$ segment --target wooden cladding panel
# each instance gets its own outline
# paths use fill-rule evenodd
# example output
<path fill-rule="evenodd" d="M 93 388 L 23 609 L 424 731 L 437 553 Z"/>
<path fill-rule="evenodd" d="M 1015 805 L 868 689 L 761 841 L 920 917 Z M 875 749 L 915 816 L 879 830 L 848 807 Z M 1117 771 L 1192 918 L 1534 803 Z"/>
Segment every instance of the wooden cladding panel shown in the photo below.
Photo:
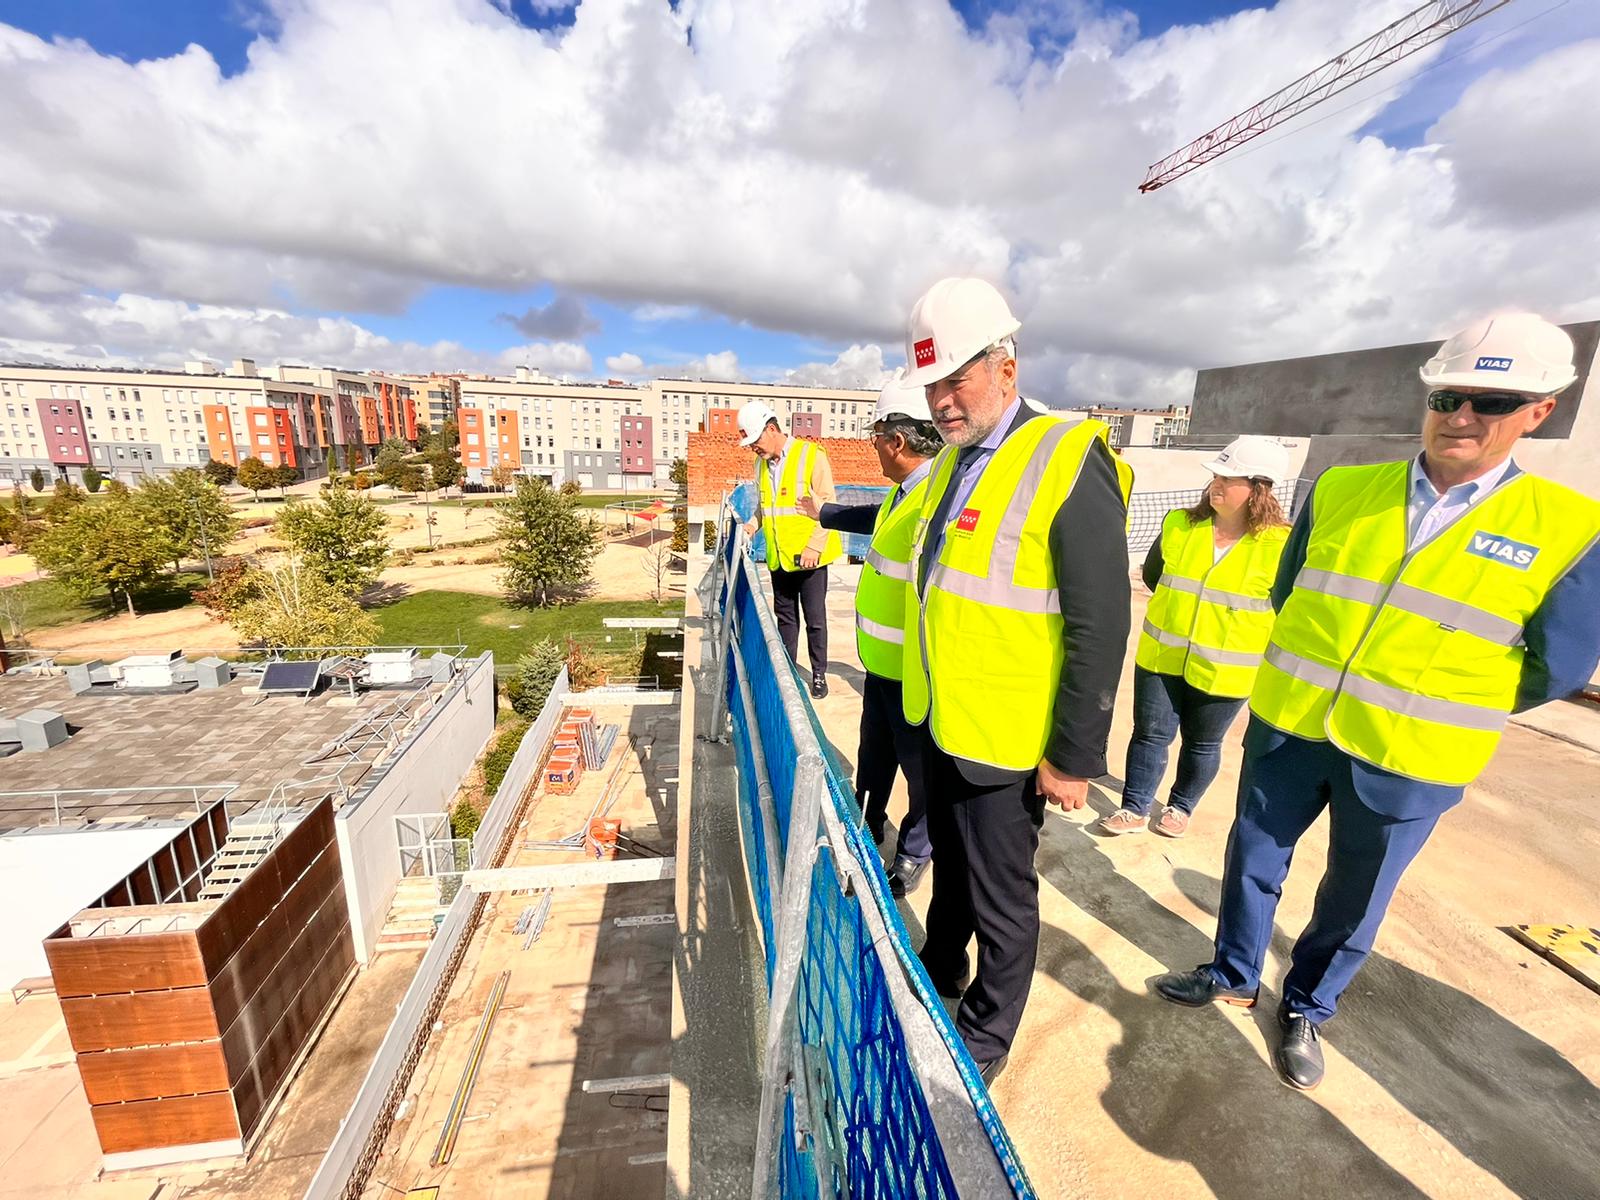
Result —
<path fill-rule="evenodd" d="M 208 982 L 194 930 L 165 933 L 109 937 L 58 939 L 44 944 L 58 996 L 65 997 L 203 986 Z"/>
<path fill-rule="evenodd" d="M 220 1034 L 209 990 L 203 987 L 176 990 L 62 999 L 60 1005 L 73 1049 L 80 1053 L 125 1047 L 198 1041 L 218 1038 Z"/>
<path fill-rule="evenodd" d="M 228 1088 L 227 1067 L 218 1041 L 122 1050 L 108 1050 L 78 1055 L 77 1063 L 86 1095 L 91 1105 L 223 1091 Z"/>
<path fill-rule="evenodd" d="M 319 912 L 332 905 L 346 907 L 339 859 L 335 848 L 329 847 L 299 879 L 222 965 L 213 968 L 210 986 L 220 1028 L 226 1030 L 251 1000 L 252 996 L 270 981 L 279 964 Z"/>
<path fill-rule="evenodd" d="M 347 922 L 339 927 L 323 955 L 276 1024 L 256 1050 L 247 1070 L 236 1080 L 233 1091 L 243 1136 L 252 1136 L 271 1099 L 286 1082 L 290 1069 L 339 991 L 355 970 L 355 956 Z"/>
<path fill-rule="evenodd" d="M 348 910 L 341 893 L 328 896 L 323 907 L 292 941 L 281 947 L 282 952 L 261 986 L 255 989 L 232 1021 L 223 1018 L 216 998 L 220 981 L 213 985 L 214 1004 L 219 1010 L 219 1025 L 231 1078 L 236 1080 L 255 1055 L 256 1049 L 269 1035 L 285 1011 L 315 971 L 328 950 L 341 942 L 349 943 Z"/>
<path fill-rule="evenodd" d="M 277 844 L 264 860 L 253 869 L 198 930 L 200 949 L 209 974 L 213 975 L 231 957 L 260 922 L 279 904 L 301 874 L 335 841 L 331 800 L 325 798 Z"/>
<path fill-rule="evenodd" d="M 238 1139 L 240 1133 L 232 1098 L 226 1091 L 204 1095 L 140 1101 L 90 1107 L 103 1152 L 109 1154 L 162 1146 L 183 1145 Z"/>

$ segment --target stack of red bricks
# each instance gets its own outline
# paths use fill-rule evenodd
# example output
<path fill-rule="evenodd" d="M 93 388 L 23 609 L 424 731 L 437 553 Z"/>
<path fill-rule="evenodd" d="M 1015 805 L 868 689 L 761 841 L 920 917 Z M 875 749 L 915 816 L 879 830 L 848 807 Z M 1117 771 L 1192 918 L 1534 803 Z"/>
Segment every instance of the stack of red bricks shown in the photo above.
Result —
<path fill-rule="evenodd" d="M 575 792 L 584 772 L 582 742 L 586 725 L 592 727 L 593 721 L 592 710 L 572 710 L 557 731 L 545 775 L 546 790 L 551 793 L 567 795 Z"/>
<path fill-rule="evenodd" d="M 724 493 L 755 478 L 753 452 L 739 445 L 736 435 L 718 432 L 692 432 L 688 439 L 688 503 L 695 506 L 716 505 Z M 817 442 L 827 452 L 836 485 L 851 484 L 878 486 L 886 483 L 869 439 L 826 438 Z"/>

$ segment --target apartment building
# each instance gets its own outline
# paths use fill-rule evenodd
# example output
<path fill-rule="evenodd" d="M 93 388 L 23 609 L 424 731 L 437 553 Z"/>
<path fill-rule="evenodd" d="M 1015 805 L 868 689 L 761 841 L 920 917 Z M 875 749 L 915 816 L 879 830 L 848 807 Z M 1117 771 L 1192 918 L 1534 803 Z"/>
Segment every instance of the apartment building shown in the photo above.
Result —
<path fill-rule="evenodd" d="M 337 450 L 341 466 L 348 470 L 372 462 L 381 443 L 392 436 L 411 443 L 417 440 L 419 377 L 375 372 L 353 372 L 331 368 L 285 365 L 273 368 L 272 375 L 285 382 L 308 382 L 328 391 L 333 396 L 333 411 L 328 430 L 330 442 Z"/>
<path fill-rule="evenodd" d="M 235 464 L 252 455 L 273 466 L 290 464 L 308 479 L 326 474 L 328 459 L 327 430 L 335 409 L 331 392 L 312 383 L 283 381 L 260 375 L 251 361 L 240 359 L 224 373 L 208 363 L 189 363 L 183 371 L 0 365 L 0 487 L 28 478 L 36 467 L 48 477 L 81 481 L 83 470 L 92 466 L 108 477 L 134 481 L 142 476 L 201 466 L 213 458 Z"/>
<path fill-rule="evenodd" d="M 1130 409 L 1098 406 L 1082 409 L 1064 410 L 1063 416 L 1098 419 L 1108 425 L 1108 437 L 1113 448 L 1143 447 L 1164 448 L 1174 445 L 1185 437 L 1189 429 L 1190 407 L 1185 405 L 1173 405 L 1162 409 Z"/>
<path fill-rule="evenodd" d="M 460 376 L 436 374 L 427 375 L 409 374 L 397 376 L 410 386 L 415 400 L 418 424 L 426 425 L 434 434 L 442 429 L 446 422 L 455 419 L 460 402 Z"/>
<path fill-rule="evenodd" d="M 751 400 L 764 400 L 798 435 L 812 437 L 864 437 L 871 427 L 877 391 L 786 387 L 779 385 L 661 378 L 644 384 L 572 384 L 553 381 L 521 368 L 513 378 L 467 377 L 460 379 L 459 422 L 462 465 L 470 482 L 485 482 L 498 464 L 508 463 L 515 472 L 540 476 L 555 484 L 571 479 L 588 488 L 608 490 L 667 485 L 672 461 L 687 456 L 689 434 L 709 428 L 724 430 L 736 427 L 736 410 Z"/>

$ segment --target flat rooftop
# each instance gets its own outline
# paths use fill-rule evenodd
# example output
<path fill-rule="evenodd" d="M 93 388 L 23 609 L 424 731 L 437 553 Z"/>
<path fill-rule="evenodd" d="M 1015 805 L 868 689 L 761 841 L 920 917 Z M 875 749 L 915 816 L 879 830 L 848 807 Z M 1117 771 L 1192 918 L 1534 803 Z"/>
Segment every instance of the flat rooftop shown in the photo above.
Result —
<path fill-rule="evenodd" d="M 396 704 L 405 693 L 394 689 L 358 692 L 354 702 L 338 682 L 308 701 L 293 695 L 259 695 L 252 676 L 236 678 L 224 688 L 173 694 L 138 694 L 125 691 L 73 695 L 64 676 L 0 675 L 0 712 L 10 719 L 37 707 L 62 713 L 73 732 L 67 742 L 43 752 L 17 753 L 0 761 L 0 792 L 59 789 L 107 789 L 239 783 L 228 807 L 235 816 L 262 801 L 283 781 L 312 781 L 331 774 L 343 763 L 350 763 L 341 778 L 354 785 L 383 748 L 380 741 L 368 747 L 359 764 L 341 752 L 315 764 L 305 761 Z M 196 812 L 197 798 L 188 789 L 61 799 L 61 815 L 92 821 L 178 818 Z M 56 807 L 49 797 L 0 797 L 0 830 L 56 824 Z M 203 807 L 221 797 L 218 791 L 197 797 Z M 429 685 L 427 692 L 438 693 L 443 685 Z M 410 708 L 423 708 L 420 695 Z"/>

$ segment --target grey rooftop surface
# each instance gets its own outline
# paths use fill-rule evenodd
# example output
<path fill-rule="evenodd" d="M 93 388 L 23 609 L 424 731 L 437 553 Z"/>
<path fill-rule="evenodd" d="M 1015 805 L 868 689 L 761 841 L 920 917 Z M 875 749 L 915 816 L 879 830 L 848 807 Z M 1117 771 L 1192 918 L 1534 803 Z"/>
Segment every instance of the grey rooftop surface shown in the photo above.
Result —
<path fill-rule="evenodd" d="M 253 678 L 235 679 L 224 688 L 173 694 L 72 694 L 64 676 L 0 676 L 0 715 L 10 719 L 38 707 L 63 713 L 73 733 L 66 743 L 43 752 L 19 753 L 0 759 L 0 793 L 33 789 L 101 789 L 239 783 L 228 807 L 235 816 L 266 799 L 278 784 L 287 780 L 309 781 L 331 774 L 346 758 L 342 754 L 308 767 L 304 762 L 363 721 L 396 702 L 398 693 L 391 690 L 360 692 L 353 708 L 342 685 L 330 687 L 306 702 L 297 696 L 256 694 Z M 62 803 L 63 814 L 90 820 L 181 817 L 195 812 L 195 798 L 186 790 Z M 54 806 L 47 797 L 0 798 L 0 830 L 55 823 Z M 342 778 L 353 785 L 363 772 L 352 766 Z M 199 799 L 204 806 L 221 797 L 216 791 Z M 378 747 L 362 756 L 370 762 Z"/>

